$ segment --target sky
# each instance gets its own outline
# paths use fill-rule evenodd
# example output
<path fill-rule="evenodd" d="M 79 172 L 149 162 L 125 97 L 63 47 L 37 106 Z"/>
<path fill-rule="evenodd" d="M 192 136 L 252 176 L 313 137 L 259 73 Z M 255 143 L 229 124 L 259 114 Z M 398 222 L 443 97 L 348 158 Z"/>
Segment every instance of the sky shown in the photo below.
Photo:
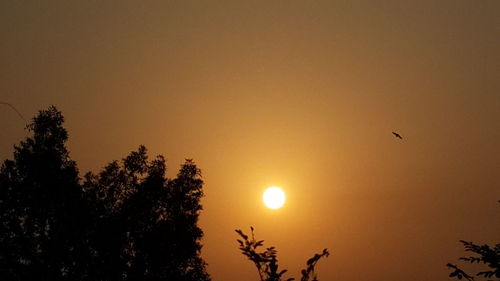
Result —
<path fill-rule="evenodd" d="M 257 270 L 239 251 L 234 230 L 255 227 L 257 238 L 277 247 L 280 266 L 290 270 L 288 277 L 297 277 L 307 258 L 327 247 L 332 254 L 316 266 L 320 280 L 392 281 L 445 280 L 450 272 L 444 265 L 464 254 L 460 239 L 483 243 L 499 243 L 500 231 L 500 100 L 500 0 L 463 1 L 371 1 L 58 1 L 0 1 L 0 102 L 11 102 L 27 120 L 52 104 L 63 112 L 70 137 L 68 145 L 72 157 L 78 164 L 81 173 L 98 171 L 110 161 L 122 158 L 143 143 L 153 155 L 165 155 L 171 178 L 186 158 L 193 158 L 203 173 L 205 194 L 200 222 L 204 233 L 202 254 L 213 281 L 258 280 Z M 0 159 L 12 158 L 13 145 L 29 135 L 20 117 L 5 105 L 0 108 Z M 286 206 L 277 210 L 266 209 L 261 200 L 262 190 L 271 185 L 281 186 L 287 194 Z M 399 132 L 404 139 L 396 139 L 390 132 Z"/>

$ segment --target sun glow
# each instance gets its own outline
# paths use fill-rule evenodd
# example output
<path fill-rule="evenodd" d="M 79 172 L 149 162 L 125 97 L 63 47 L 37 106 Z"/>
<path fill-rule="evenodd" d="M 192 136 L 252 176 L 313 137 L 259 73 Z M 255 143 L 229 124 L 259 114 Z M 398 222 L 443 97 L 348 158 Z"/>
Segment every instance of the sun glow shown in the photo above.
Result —
<path fill-rule="evenodd" d="M 263 195 L 263 201 L 266 206 L 271 209 L 276 209 L 280 208 L 284 205 L 286 197 L 284 192 L 281 188 L 273 186 L 266 189 Z"/>

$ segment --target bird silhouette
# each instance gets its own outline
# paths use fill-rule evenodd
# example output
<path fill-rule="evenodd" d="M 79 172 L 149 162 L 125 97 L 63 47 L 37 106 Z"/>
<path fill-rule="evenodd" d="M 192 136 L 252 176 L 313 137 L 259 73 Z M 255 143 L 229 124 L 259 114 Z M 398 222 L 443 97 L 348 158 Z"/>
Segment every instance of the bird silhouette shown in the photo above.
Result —
<path fill-rule="evenodd" d="M 27 122 L 25 118 L 22 115 L 14 106 L 9 103 L 5 102 L 0 102 L 0 104 L 2 104 L 8 106 L 15 111 L 20 118 L 25 122 Z"/>
<path fill-rule="evenodd" d="M 401 135 L 395 132 L 392 132 L 392 134 L 396 137 L 400 139 L 403 139 Z"/>

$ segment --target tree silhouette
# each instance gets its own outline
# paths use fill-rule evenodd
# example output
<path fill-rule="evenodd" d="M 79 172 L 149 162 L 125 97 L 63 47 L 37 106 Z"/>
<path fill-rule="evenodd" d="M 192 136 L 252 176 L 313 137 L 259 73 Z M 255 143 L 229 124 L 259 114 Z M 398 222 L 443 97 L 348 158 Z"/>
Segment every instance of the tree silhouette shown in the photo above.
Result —
<path fill-rule="evenodd" d="M 278 270 L 277 251 L 274 247 L 269 247 L 259 253 L 258 248 L 263 246 L 264 240 L 256 240 L 254 234 L 254 228 L 251 226 L 251 236 L 244 234 L 242 230 L 235 230 L 242 239 L 236 239 L 240 246 L 239 248 L 243 254 L 251 261 L 253 262 L 257 269 L 261 281 L 283 281 L 282 277 L 288 270 Z M 315 255 L 306 262 L 306 268 L 301 271 L 301 281 L 318 281 L 317 276 L 314 270 L 317 262 L 323 257 L 328 257 L 329 253 L 327 249 L 325 249 L 320 253 Z M 295 278 L 289 278 L 284 281 L 293 281 Z"/>
<path fill-rule="evenodd" d="M 496 280 L 500 280 L 500 243 L 493 246 L 487 245 L 479 245 L 469 241 L 459 240 L 464 245 L 465 251 L 473 253 L 472 256 L 458 258 L 472 264 L 483 264 L 487 266 L 489 270 L 484 270 L 478 271 L 475 275 L 478 277 L 488 278 L 488 280 L 493 280 L 490 278 L 496 278 Z M 473 276 L 467 273 L 456 265 L 448 262 L 447 267 L 453 270 L 448 277 L 452 277 L 460 279 L 465 279 L 470 281 L 475 280 Z"/>
<path fill-rule="evenodd" d="M 149 162 L 145 146 L 140 146 L 137 152 L 133 152 L 120 163 L 114 161 L 104 168 L 99 175 L 86 174 L 83 186 L 87 194 L 95 204 L 94 208 L 100 216 L 95 219 L 95 230 L 91 240 L 94 257 L 97 262 L 93 274 L 94 278 L 103 278 L 109 280 L 211 280 L 205 270 L 205 262 L 200 258 L 202 230 L 197 227 L 198 216 L 201 209 L 202 186 L 201 173 L 192 160 L 187 160 L 174 180 L 165 179 L 166 166 L 164 158 L 160 156 Z M 109 269 L 109 263 L 114 265 Z"/>
<path fill-rule="evenodd" d="M 5 160 L 0 171 L 0 215 L 1 219 L 0 230 L 0 272 L 4 280 L 77 280 L 83 273 L 80 265 L 85 256 L 85 233 L 82 228 L 85 224 L 85 204 L 78 181 L 78 172 L 75 162 L 70 159 L 65 144 L 68 138 L 67 132 L 62 126 L 64 119 L 61 113 L 53 106 L 46 110 L 40 111 L 27 128 L 34 134 L 15 147 L 14 160 Z"/>
<path fill-rule="evenodd" d="M 469 242 L 461 240 L 460 242 L 464 245 L 466 251 L 471 252 L 475 255 L 467 257 L 462 257 L 459 259 L 468 262 L 472 264 L 476 263 L 479 264 L 485 264 L 490 270 L 483 270 L 476 273 L 476 276 L 481 277 L 488 278 L 488 280 L 493 280 L 490 278 L 495 278 L 500 281 L 500 244 L 496 244 L 495 246 L 483 245 L 479 245 Z M 455 277 L 459 279 L 465 279 L 470 281 L 475 280 L 473 276 L 467 273 L 454 264 L 448 263 L 446 266 L 453 270 L 449 276 L 451 277 Z"/>
<path fill-rule="evenodd" d="M 206 263 L 200 258 L 202 231 L 197 225 L 199 213 L 202 208 L 200 201 L 203 195 L 201 173 L 192 160 L 186 160 L 175 179 L 166 179 L 166 160 L 161 156 L 148 161 L 147 150 L 143 145 L 119 162 L 113 161 L 97 174 L 87 173 L 81 184 L 75 162 L 70 159 L 66 144 L 68 133 L 63 127 L 64 116 L 54 107 L 39 112 L 28 127 L 34 134 L 15 147 L 14 160 L 5 160 L 0 170 L 0 279 L 5 280 L 148 280 L 210 281 L 205 269 Z"/>

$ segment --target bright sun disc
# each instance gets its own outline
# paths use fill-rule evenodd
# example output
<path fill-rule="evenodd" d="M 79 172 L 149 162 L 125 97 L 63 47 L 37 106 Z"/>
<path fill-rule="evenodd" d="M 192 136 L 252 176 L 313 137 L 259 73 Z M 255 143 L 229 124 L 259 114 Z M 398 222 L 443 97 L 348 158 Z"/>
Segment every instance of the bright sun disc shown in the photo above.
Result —
<path fill-rule="evenodd" d="M 281 188 L 277 187 L 270 187 L 265 190 L 265 191 L 263 195 L 263 199 L 264 203 L 268 208 L 273 209 L 277 209 L 281 207 L 282 207 L 285 202 L 285 194 L 283 190 Z"/>

